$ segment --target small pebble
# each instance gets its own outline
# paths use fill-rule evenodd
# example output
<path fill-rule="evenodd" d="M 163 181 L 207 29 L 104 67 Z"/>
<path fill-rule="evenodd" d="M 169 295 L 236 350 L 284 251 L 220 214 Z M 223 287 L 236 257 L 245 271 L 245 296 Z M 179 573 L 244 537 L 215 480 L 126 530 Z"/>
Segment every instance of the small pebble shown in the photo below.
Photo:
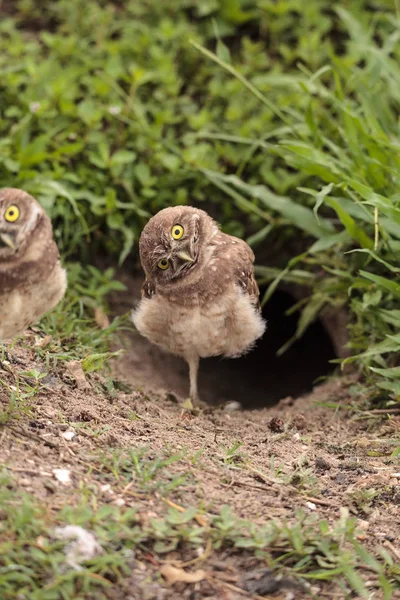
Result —
<path fill-rule="evenodd" d="M 110 484 L 105 484 L 100 486 L 100 491 L 104 493 L 108 492 L 113 493 L 114 493 L 112 489 Z"/>
<path fill-rule="evenodd" d="M 75 436 L 76 435 L 75 431 L 74 431 L 68 430 L 70 431 L 66 431 L 61 434 L 63 438 L 67 441 L 71 441 Z"/>
<path fill-rule="evenodd" d="M 119 506 L 124 506 L 125 504 L 125 500 L 122 498 L 116 498 L 113 502 L 114 505 Z"/>
<path fill-rule="evenodd" d="M 224 411 L 228 412 L 232 412 L 241 410 L 242 408 L 241 402 L 233 401 L 227 403 L 224 408 Z"/>
<path fill-rule="evenodd" d="M 268 425 L 269 429 L 274 432 L 283 432 L 285 423 L 283 419 L 279 417 L 272 417 L 269 422 Z"/>
<path fill-rule="evenodd" d="M 65 469 L 59 469 L 57 468 L 52 470 L 53 473 L 55 478 L 61 483 L 65 485 L 67 485 L 71 483 L 71 474 L 69 470 Z"/>
<path fill-rule="evenodd" d="M 322 471 L 326 471 L 331 469 L 331 465 L 322 457 L 316 457 L 315 462 L 315 466 L 318 470 Z"/>
<path fill-rule="evenodd" d="M 19 479 L 19 484 L 24 487 L 32 485 L 31 484 L 31 480 L 28 478 L 23 478 Z"/>
<path fill-rule="evenodd" d="M 299 414 L 295 415 L 292 422 L 295 427 L 299 430 L 303 430 L 307 428 L 307 421 L 306 417 L 302 414 Z"/>

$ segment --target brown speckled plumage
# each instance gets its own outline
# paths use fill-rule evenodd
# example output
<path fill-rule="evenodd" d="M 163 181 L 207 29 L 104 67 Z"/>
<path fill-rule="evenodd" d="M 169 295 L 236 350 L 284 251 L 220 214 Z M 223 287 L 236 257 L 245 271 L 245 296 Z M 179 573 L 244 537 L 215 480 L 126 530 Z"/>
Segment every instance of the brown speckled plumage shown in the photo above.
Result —
<path fill-rule="evenodd" d="M 199 402 L 197 391 L 197 374 L 199 358 L 218 355 L 236 357 L 248 352 L 266 328 L 260 313 L 259 292 L 253 269 L 254 255 L 251 249 L 244 241 L 221 232 L 213 219 L 205 211 L 187 206 L 177 206 L 162 210 L 149 221 L 142 233 L 140 240 L 140 256 L 146 279 L 142 289 L 142 302 L 133 314 L 133 320 L 138 330 L 152 342 L 175 354 L 183 356 L 190 366 L 190 393 L 193 403 Z M 177 226 L 183 228 L 183 236 L 177 240 L 173 240 L 172 231 Z M 157 265 L 164 260 L 168 260 L 168 267 L 164 270 Z"/>
<path fill-rule="evenodd" d="M 58 249 L 54 241 L 50 219 L 37 201 L 24 191 L 12 188 L 0 189 L 0 340 L 14 337 L 56 305 L 64 294 L 66 287 L 66 271 L 61 267 Z M 19 214 L 15 221 L 9 222 L 6 218 L 6 211 L 15 206 Z"/>

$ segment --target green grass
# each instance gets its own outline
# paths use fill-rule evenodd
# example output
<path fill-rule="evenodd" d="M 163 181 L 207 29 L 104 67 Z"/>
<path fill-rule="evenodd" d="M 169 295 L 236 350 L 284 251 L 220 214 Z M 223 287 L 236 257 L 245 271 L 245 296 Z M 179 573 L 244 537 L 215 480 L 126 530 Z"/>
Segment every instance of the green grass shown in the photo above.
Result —
<path fill-rule="evenodd" d="M 41 600 L 107 598 L 107 590 L 120 586 L 135 566 L 135 559 L 145 563 L 151 558 L 151 564 L 160 566 L 170 552 L 177 552 L 185 561 L 198 550 L 208 548 L 208 554 L 223 551 L 234 554 L 240 552 L 257 557 L 260 562 L 280 573 L 289 575 L 303 585 L 330 581 L 342 590 L 343 597 L 350 597 L 353 590 L 359 598 L 370 598 L 370 593 L 361 574 L 364 570 L 381 590 L 385 599 L 393 598 L 394 585 L 399 584 L 398 568 L 388 552 L 383 549 L 374 558 L 360 542 L 355 520 L 342 508 L 340 518 L 333 521 L 321 520 L 298 509 L 290 521 L 267 520 L 261 525 L 239 517 L 226 505 L 210 512 L 203 506 L 187 506 L 179 510 L 163 501 L 173 489 L 183 492 L 186 484 L 179 475 L 169 472 L 169 467 L 183 461 L 183 456 L 169 454 L 155 460 L 144 448 L 132 451 L 93 456 L 83 487 L 67 492 L 74 502 L 66 502 L 63 508 L 52 507 L 51 496 L 44 504 L 28 493 L 15 494 L 15 484 L 5 468 L 1 474 L 0 509 L 1 513 L 0 544 L 0 585 L 4 599 L 28 598 Z M 94 533 L 105 553 L 83 562 L 81 570 L 74 570 L 65 563 L 64 544 L 55 538 L 54 528 L 69 524 L 79 525 Z M 127 500 L 132 493 L 135 506 L 117 506 L 102 499 L 99 488 L 108 481 L 118 496 Z M 152 508 L 148 516 L 148 500 L 152 497 Z"/>
<path fill-rule="evenodd" d="M 44 343 L 37 346 L 36 350 L 39 356 L 44 359 L 49 367 L 55 368 L 59 362 L 71 360 L 81 360 L 84 372 L 90 372 L 101 368 L 111 355 L 107 350 L 112 339 L 116 332 L 131 326 L 127 315 L 123 315 L 112 320 L 110 324 L 103 324 L 96 322 L 96 311 L 106 314 L 109 309 L 107 299 L 110 293 L 124 290 L 125 286 L 114 278 L 114 270 L 110 268 L 102 272 L 92 266 L 83 266 L 78 263 L 69 263 L 67 268 L 68 272 L 68 288 L 65 296 L 55 309 L 44 316 L 40 322 L 40 330 L 44 338 Z"/>

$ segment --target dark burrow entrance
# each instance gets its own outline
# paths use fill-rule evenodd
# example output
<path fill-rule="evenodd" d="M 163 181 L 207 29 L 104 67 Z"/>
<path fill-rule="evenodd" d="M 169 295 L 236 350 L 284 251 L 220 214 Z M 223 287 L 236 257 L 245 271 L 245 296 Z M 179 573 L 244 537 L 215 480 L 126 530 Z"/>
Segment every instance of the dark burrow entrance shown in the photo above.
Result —
<path fill-rule="evenodd" d="M 239 401 L 245 408 L 258 408 L 273 404 L 287 396 L 299 396 L 311 390 L 316 379 L 332 372 L 334 367 L 329 361 L 336 357 L 331 339 L 320 321 L 317 321 L 311 325 L 302 338 L 292 345 L 283 355 L 278 357 L 276 353 L 295 333 L 299 314 L 287 316 L 286 311 L 293 305 L 294 300 L 290 294 L 278 290 L 264 308 L 263 315 L 268 324 L 266 332 L 253 351 L 247 355 L 238 359 L 222 359 L 218 358 L 202 359 L 200 370 L 200 391 L 205 400 L 212 402 L 214 398 Z"/>
<path fill-rule="evenodd" d="M 247 355 L 237 359 L 208 358 L 200 361 L 199 387 L 200 393 L 203 400 L 211 404 L 217 404 L 229 401 L 239 401 L 244 408 L 259 408 L 272 405 L 286 396 L 300 396 L 312 389 L 317 379 L 331 373 L 334 367 L 329 361 L 335 357 L 335 351 L 331 340 L 326 330 L 319 320 L 310 326 L 302 338 L 280 357 L 276 357 L 277 350 L 290 339 L 297 329 L 298 313 L 288 316 L 284 313 L 296 302 L 288 292 L 277 291 L 264 308 L 263 315 L 268 323 L 267 331 L 254 350 Z M 116 375 L 130 380 L 133 385 L 139 388 L 160 393 L 171 392 L 183 400 L 188 394 L 188 375 L 186 363 L 181 359 L 165 353 L 135 332 L 128 336 L 126 352 L 115 366 Z M 124 312 L 139 300 L 142 277 L 125 280 L 129 289 L 124 308 L 120 304 L 118 312 Z M 122 298 L 119 294 L 119 305 Z"/>

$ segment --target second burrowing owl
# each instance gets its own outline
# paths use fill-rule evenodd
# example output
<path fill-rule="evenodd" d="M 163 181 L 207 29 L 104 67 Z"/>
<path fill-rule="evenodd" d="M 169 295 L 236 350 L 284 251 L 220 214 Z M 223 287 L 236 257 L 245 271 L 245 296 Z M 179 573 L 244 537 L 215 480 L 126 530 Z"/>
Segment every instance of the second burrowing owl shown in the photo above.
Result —
<path fill-rule="evenodd" d="M 254 255 L 250 247 L 241 239 L 222 233 L 216 223 L 205 211 L 188 206 L 177 206 L 163 209 L 149 221 L 142 232 L 139 245 L 141 261 L 146 277 L 142 290 L 142 300 L 131 316 L 138 331 L 152 342 L 171 352 L 184 358 L 189 365 L 190 383 L 190 397 L 193 404 L 200 404 L 197 385 L 199 358 L 213 356 L 238 357 L 248 352 L 263 334 L 266 326 L 260 312 L 259 293 L 253 270 Z"/>
<path fill-rule="evenodd" d="M 51 222 L 44 210 L 34 198 L 22 190 L 11 188 L 0 189 L 0 341 L 11 339 L 37 320 L 46 312 L 55 306 L 63 296 L 67 287 L 66 272 L 61 266 L 58 249 L 54 241 Z"/>

